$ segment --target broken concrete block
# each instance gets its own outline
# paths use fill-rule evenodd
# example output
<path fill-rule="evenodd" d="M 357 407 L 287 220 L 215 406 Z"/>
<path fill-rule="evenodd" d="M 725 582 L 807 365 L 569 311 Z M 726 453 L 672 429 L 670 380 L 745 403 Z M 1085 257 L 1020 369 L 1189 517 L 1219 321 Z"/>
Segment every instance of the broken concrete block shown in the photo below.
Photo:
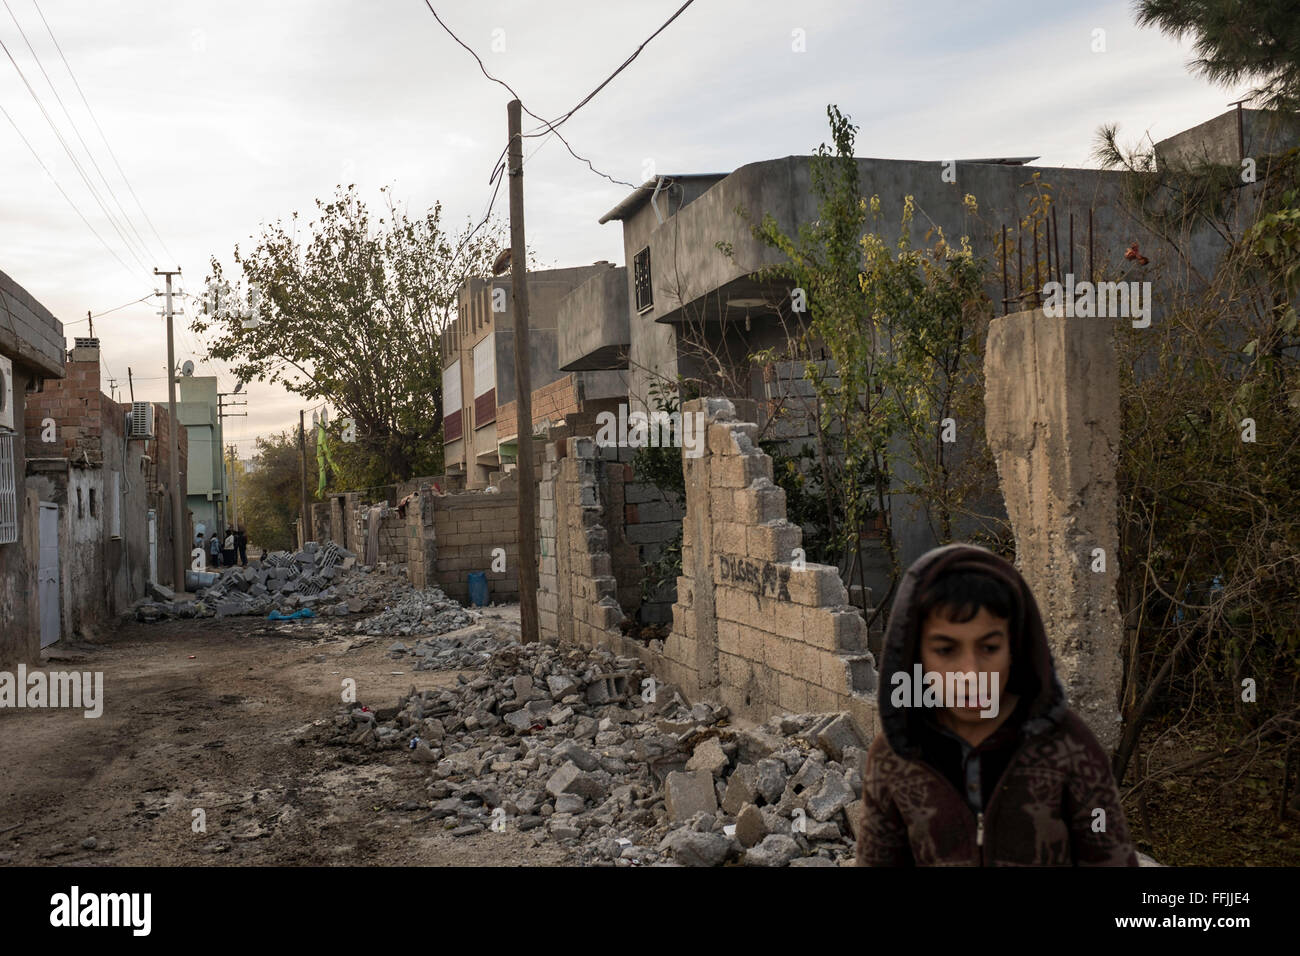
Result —
<path fill-rule="evenodd" d="M 596 779 L 571 762 L 567 762 L 547 780 L 546 791 L 557 797 L 564 793 L 577 794 L 589 799 L 602 799 L 604 795 L 604 788 Z"/>
<path fill-rule="evenodd" d="M 865 749 L 866 744 L 849 713 L 840 713 L 816 735 L 816 743 L 832 760 L 841 761 L 847 748 Z"/>
<path fill-rule="evenodd" d="M 827 821 L 854 800 L 854 794 L 842 774 L 828 769 L 823 779 L 821 789 L 807 800 L 807 809 L 816 821 Z"/>
<path fill-rule="evenodd" d="M 666 809 L 670 820 L 676 823 L 684 822 L 698 812 L 715 813 L 718 809 L 712 774 L 707 771 L 675 771 L 668 774 L 664 786 Z"/>
<path fill-rule="evenodd" d="M 746 804 L 737 816 L 736 829 L 735 834 L 738 841 L 747 849 L 756 845 L 769 833 L 762 814 L 757 807 L 752 804 Z"/>
<path fill-rule="evenodd" d="M 757 770 L 753 765 L 743 764 L 736 768 L 727 781 L 727 786 L 721 805 L 724 812 L 734 815 L 739 813 L 745 804 L 754 802 L 756 796 Z"/>
<path fill-rule="evenodd" d="M 748 850 L 743 861 L 746 866 L 773 867 L 787 866 L 793 859 L 802 855 L 799 845 L 792 837 L 782 834 L 769 834 L 756 846 Z"/>
<path fill-rule="evenodd" d="M 787 776 L 786 766 L 782 761 L 772 758 L 765 758 L 757 762 L 757 775 L 755 787 L 759 795 L 769 804 L 775 804 L 780 800 L 786 786 Z"/>
<path fill-rule="evenodd" d="M 721 777 L 729 764 L 728 760 L 722 749 L 720 741 L 714 736 L 698 743 L 686 765 L 687 771 L 704 770 L 709 772 L 715 777 Z"/>
<path fill-rule="evenodd" d="M 660 849 L 670 851 L 675 861 L 685 866 L 702 867 L 715 867 L 721 865 L 732 851 L 732 841 L 724 835 L 711 832 L 699 832 L 689 829 L 680 829 L 671 832 L 660 845 Z"/>

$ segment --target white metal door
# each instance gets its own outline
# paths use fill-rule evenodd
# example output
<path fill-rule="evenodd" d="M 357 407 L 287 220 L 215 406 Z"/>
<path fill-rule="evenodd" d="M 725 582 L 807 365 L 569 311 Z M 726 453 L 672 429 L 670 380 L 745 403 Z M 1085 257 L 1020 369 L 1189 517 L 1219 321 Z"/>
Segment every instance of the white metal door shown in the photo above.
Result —
<path fill-rule="evenodd" d="M 155 510 L 150 509 L 147 514 L 149 558 L 149 582 L 157 584 L 157 546 L 158 542 L 157 523 L 157 515 Z"/>
<path fill-rule="evenodd" d="M 40 615 L 40 645 L 43 649 L 59 640 L 61 632 L 61 613 L 59 595 L 59 549 L 58 540 L 59 510 L 56 504 L 41 502 L 39 513 L 38 599 Z"/>

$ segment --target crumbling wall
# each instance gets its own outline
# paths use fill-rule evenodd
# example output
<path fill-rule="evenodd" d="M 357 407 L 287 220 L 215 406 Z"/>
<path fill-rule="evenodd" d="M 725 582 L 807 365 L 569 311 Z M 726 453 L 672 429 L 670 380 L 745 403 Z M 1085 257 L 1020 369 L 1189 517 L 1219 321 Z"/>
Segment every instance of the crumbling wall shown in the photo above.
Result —
<path fill-rule="evenodd" d="M 322 543 L 333 540 L 332 529 L 332 510 L 330 502 L 316 502 L 309 505 L 312 518 L 312 540 Z"/>
<path fill-rule="evenodd" d="M 541 549 L 539 612 L 543 639 L 564 640 L 636 656 L 689 697 L 718 699 L 737 713 L 759 720 L 781 712 L 849 711 L 867 735 L 876 732 L 874 661 L 867 649 L 866 622 L 850 605 L 836 568 L 808 563 L 800 569 L 793 563 L 802 531 L 786 520 L 784 492 L 772 482 L 772 460 L 751 444 L 758 425 L 739 422 L 731 401 L 690 402 L 686 410 L 710 414 L 703 456 L 685 459 L 687 494 L 682 563 L 669 638 L 644 644 L 623 635 L 614 539 L 609 531 L 626 505 L 626 472 L 608 461 L 590 438 L 577 437 L 548 445 L 541 483 Z"/>
<path fill-rule="evenodd" d="M 1105 748 L 1115 747 L 1119 738 L 1122 623 L 1116 596 L 1118 571 L 1117 466 L 1120 435 L 1119 388 L 1112 319 L 1047 318 L 1041 309 L 993 318 L 985 352 L 987 440 L 995 458 L 1008 513 L 1016 540 L 1016 563 L 1033 592 L 1042 613 L 1058 673 L 1072 705 Z"/>
<path fill-rule="evenodd" d="M 518 487 L 516 478 L 512 475 L 502 478 L 496 486 L 433 497 L 433 529 L 436 540 L 434 581 L 444 592 L 462 603 L 469 603 L 468 574 L 472 571 L 486 572 L 491 600 L 495 602 L 518 601 Z M 504 551 L 505 567 L 501 572 L 492 570 L 493 553 L 498 547 Z"/>
<path fill-rule="evenodd" d="M 639 565 L 634 548 L 619 536 L 611 535 L 609 515 L 622 513 L 624 467 L 617 459 L 609 467 L 590 437 L 573 437 L 548 444 L 542 470 L 540 501 L 539 629 L 542 639 L 575 642 L 591 648 L 606 645 L 622 634 L 618 626 L 639 602 Z M 615 554 L 622 573 L 615 574 Z"/>
<path fill-rule="evenodd" d="M 436 562 L 435 497 L 431 484 L 425 484 L 418 489 L 414 497 L 409 500 L 407 507 L 407 530 L 408 544 L 407 565 L 408 577 L 413 587 L 423 589 L 435 582 Z"/>
<path fill-rule="evenodd" d="M 803 532 L 786 519 L 785 492 L 772 482 L 772 460 L 752 443 L 759 426 L 737 420 L 735 404 L 721 398 L 688 402 L 683 413 L 703 412 L 707 424 L 705 453 L 700 458 L 686 458 L 687 513 L 684 525 L 683 560 L 672 632 L 663 649 L 670 680 L 699 695 L 717 698 L 736 712 L 759 720 L 780 712 L 849 711 L 869 738 L 876 731 L 876 674 L 864 620 L 852 606 L 835 567 L 795 561 Z"/>

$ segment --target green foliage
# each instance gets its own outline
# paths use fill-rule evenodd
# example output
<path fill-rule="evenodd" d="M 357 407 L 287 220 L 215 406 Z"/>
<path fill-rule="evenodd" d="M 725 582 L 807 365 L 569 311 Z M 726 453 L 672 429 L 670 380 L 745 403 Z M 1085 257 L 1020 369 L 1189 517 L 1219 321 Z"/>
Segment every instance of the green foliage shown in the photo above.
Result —
<path fill-rule="evenodd" d="M 210 335 L 209 356 L 231 363 L 239 379 L 276 382 L 310 400 L 327 400 L 343 418 L 354 420 L 356 442 L 336 444 L 337 487 L 375 485 L 442 471 L 440 332 L 456 315 L 458 289 L 466 276 L 485 276 L 502 242 L 500 226 L 450 235 L 442 225 L 440 203 L 416 220 L 389 202 L 386 216 L 374 220 L 351 186 L 327 202 L 317 201 L 318 217 L 303 229 L 295 212 L 287 224 L 264 226 L 251 252 L 234 251 L 234 264 L 243 277 L 232 286 L 220 261 L 213 256 L 204 313 L 193 321 L 193 330 Z"/>
<path fill-rule="evenodd" d="M 1190 64 L 1193 69 L 1214 83 L 1231 88 L 1245 82 L 1259 82 L 1251 94 L 1263 107 L 1274 109 L 1293 109 L 1300 104 L 1300 20 L 1293 0 L 1257 0 L 1249 4 L 1236 0 L 1139 0 L 1137 8 L 1138 26 L 1155 26 L 1176 39 L 1191 36 L 1196 57 Z"/>
<path fill-rule="evenodd" d="M 954 247 L 938 229 L 927 232 L 921 245 L 912 240 L 915 201 L 908 195 L 897 239 L 887 239 L 881 230 L 879 199 L 862 197 L 853 150 L 856 127 L 833 105 L 828 108 L 833 145 L 822 144 L 813 159 L 810 178 L 819 203 L 818 220 L 800 225 L 796 236 L 786 236 L 770 213 L 752 227 L 755 237 L 784 254 L 787 261 L 760 274 L 764 278 L 784 278 L 807 294 L 808 332 L 796 345 L 817 395 L 820 420 L 815 483 L 806 469 L 783 461 L 778 477 L 812 522 L 814 539 L 824 538 L 826 552 L 841 555 L 841 566 L 854 561 L 862 534 L 878 526 L 897 578 L 902 573 L 894 545 L 890 502 L 900 492 L 917 495 L 940 540 L 951 540 L 953 521 L 965 505 L 969 490 L 953 477 L 953 446 L 939 440 L 940 422 L 979 387 L 980 337 L 990 309 L 983 291 L 983 266 L 972 254 L 965 236 Z M 813 349 L 825 349 L 830 361 L 812 361 Z M 810 515 L 830 498 L 825 518 Z M 973 197 L 966 197 L 969 210 L 975 212 Z M 977 429 L 966 423 L 967 438 Z"/>
<path fill-rule="evenodd" d="M 290 550 L 296 547 L 295 522 L 299 515 L 300 491 L 300 456 L 296 434 L 281 433 L 267 438 L 257 438 L 257 449 L 250 467 L 239 479 L 238 502 L 240 521 L 245 527 L 251 543 L 269 550 Z M 314 441 L 309 431 L 307 452 L 309 462 L 315 459 Z"/>

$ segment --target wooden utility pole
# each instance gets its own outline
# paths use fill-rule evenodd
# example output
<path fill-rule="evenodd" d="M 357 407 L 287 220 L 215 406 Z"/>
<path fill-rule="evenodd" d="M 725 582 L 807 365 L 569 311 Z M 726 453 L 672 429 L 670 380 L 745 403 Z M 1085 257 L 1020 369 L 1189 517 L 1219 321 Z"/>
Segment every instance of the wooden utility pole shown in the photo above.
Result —
<path fill-rule="evenodd" d="M 304 547 L 306 542 L 310 539 L 307 487 L 307 472 L 305 434 L 305 412 L 300 409 L 300 425 L 299 434 L 300 456 L 300 488 L 301 528 L 300 547 Z"/>
<path fill-rule="evenodd" d="M 164 275 L 166 281 L 165 304 L 167 331 L 168 424 L 169 438 L 169 481 L 172 509 L 173 589 L 177 595 L 183 594 L 185 586 L 185 560 L 189 553 L 190 542 L 184 537 L 183 506 L 179 481 L 179 425 L 176 408 L 176 404 L 172 291 L 172 276 L 181 274 L 179 269 L 172 271 L 161 271 L 155 268 L 154 275 Z"/>
<path fill-rule="evenodd" d="M 517 439 L 518 519 L 517 535 L 519 560 L 518 576 L 520 597 L 521 642 L 536 642 L 539 638 L 537 599 L 538 577 L 535 517 L 537 488 L 534 473 L 531 402 L 529 326 L 526 247 L 525 242 L 521 123 L 521 102 L 516 99 L 508 103 L 508 143 L 509 203 L 511 243 L 511 275 L 513 304 Z"/>

